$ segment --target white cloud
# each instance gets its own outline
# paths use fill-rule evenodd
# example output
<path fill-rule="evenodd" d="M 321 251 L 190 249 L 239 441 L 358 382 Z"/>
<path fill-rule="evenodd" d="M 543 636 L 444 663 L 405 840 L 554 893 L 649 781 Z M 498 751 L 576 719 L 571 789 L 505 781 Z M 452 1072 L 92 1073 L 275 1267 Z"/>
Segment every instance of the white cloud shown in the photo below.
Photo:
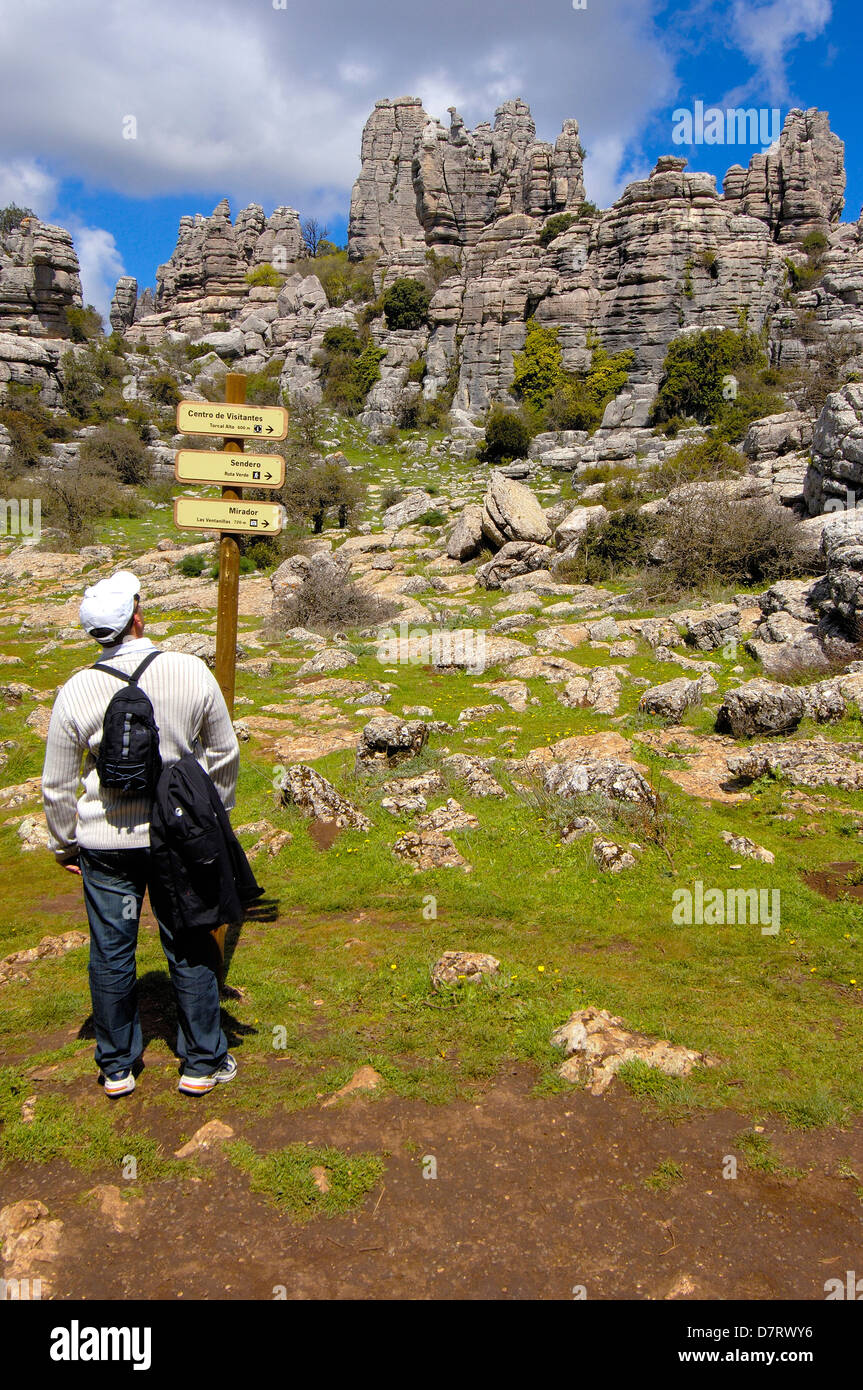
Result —
<path fill-rule="evenodd" d="M 737 46 L 756 67 L 767 88 L 770 100 L 783 103 L 789 96 L 786 61 L 790 52 L 801 39 L 811 41 L 822 33 L 832 18 L 832 0 L 765 0 L 757 4 L 750 0 L 735 0 L 732 16 L 732 35 Z"/>
<path fill-rule="evenodd" d="M 72 232 L 79 261 L 84 303 L 93 305 L 104 318 L 107 326 L 108 313 L 117 279 L 124 274 L 123 262 L 112 233 L 103 228 L 73 224 L 69 227 Z"/>
<path fill-rule="evenodd" d="M 56 204 L 58 180 L 39 164 L 37 160 L 18 158 L 0 165 L 0 207 L 12 204 L 31 209 L 42 219 L 49 218 Z"/>
<path fill-rule="evenodd" d="M 46 41 L 43 5 L 6 6 L 0 50 L 0 162 L 29 161 L 50 168 L 51 174 L 142 198 L 182 193 L 205 212 L 225 193 L 236 207 L 246 201 L 293 204 L 305 214 L 329 215 L 336 204 L 343 209 L 358 168 L 361 130 L 377 98 L 411 93 L 422 98 L 429 113 L 444 117 L 448 105 L 457 105 L 468 124 L 491 119 L 499 102 L 519 95 L 530 103 L 541 137 L 553 141 L 565 117 L 578 116 L 588 145 L 592 137 L 636 143 L 650 116 L 668 99 L 674 69 L 666 41 L 651 25 L 657 0 L 605 0 L 577 13 L 563 0 L 542 0 L 538 8 L 512 0 L 437 0 L 434 6 L 406 5 L 400 0 L 332 0 L 325 6 L 251 6 L 238 0 L 148 0 L 147 5 L 105 4 L 103 0 L 67 0 L 51 7 L 50 41 Z M 123 139 L 123 121 L 130 115 L 137 121 L 137 139 Z"/>

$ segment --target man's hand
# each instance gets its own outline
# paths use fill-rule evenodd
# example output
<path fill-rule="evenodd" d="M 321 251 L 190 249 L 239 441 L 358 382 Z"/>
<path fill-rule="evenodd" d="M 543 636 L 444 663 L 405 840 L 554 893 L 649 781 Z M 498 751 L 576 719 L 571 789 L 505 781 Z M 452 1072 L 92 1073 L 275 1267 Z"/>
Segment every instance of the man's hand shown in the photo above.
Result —
<path fill-rule="evenodd" d="M 76 875 L 81 876 L 81 871 L 77 863 L 70 862 L 62 865 L 63 869 L 66 871 Z"/>

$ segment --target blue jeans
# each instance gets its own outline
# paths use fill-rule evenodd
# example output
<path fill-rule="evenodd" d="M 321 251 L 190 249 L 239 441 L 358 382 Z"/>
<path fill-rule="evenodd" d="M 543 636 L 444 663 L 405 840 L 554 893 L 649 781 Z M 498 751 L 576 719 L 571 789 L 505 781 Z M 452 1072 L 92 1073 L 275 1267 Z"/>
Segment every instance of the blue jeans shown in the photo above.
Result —
<path fill-rule="evenodd" d="M 178 1012 L 177 1052 L 182 1061 L 184 1075 L 205 1076 L 224 1064 L 228 1043 L 221 1027 L 218 970 L 218 949 L 209 933 L 173 929 L 170 911 L 155 883 L 148 885 L 150 850 L 93 851 L 81 849 L 79 862 L 90 929 L 89 977 L 97 1045 L 94 1058 L 105 1076 L 112 1079 L 129 1071 L 142 1055 L 143 1043 L 137 1007 L 137 985 L 135 961 L 139 920 L 144 894 L 148 887 L 170 973 Z"/>

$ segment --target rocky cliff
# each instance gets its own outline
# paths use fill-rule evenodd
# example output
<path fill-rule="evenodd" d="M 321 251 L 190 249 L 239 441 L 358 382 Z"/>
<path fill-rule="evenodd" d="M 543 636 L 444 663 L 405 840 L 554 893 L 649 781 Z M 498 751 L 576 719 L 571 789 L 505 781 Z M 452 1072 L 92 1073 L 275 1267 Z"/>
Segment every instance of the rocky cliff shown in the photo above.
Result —
<path fill-rule="evenodd" d="M 493 120 L 470 130 L 452 107 L 448 127 L 429 117 L 417 97 L 378 101 L 362 133 L 361 166 L 350 203 L 349 254 L 352 260 L 372 259 L 378 286 L 402 275 L 425 277 L 430 253 L 452 261 L 452 273 L 433 295 L 427 329 L 390 334 L 381 318 L 371 328 L 385 354 L 381 380 L 371 391 L 365 418 L 370 426 L 391 422 L 407 389 L 408 365 L 422 354 L 427 365 L 422 391 L 430 399 L 457 376 L 454 407 L 476 415 L 507 394 L 529 316 L 558 329 L 565 367 L 576 371 L 589 363 L 588 339 L 597 334 L 609 351 L 632 349 L 634 364 L 626 397 L 610 406 L 609 425 L 645 424 L 668 342 L 686 329 L 739 325 L 743 313 L 754 330 L 769 325 L 771 357 L 779 365 L 802 365 L 816 360 L 830 334 L 846 334 L 854 351 L 863 347 L 863 239 L 860 225 L 840 224 L 845 184 L 844 148 L 822 111 L 790 111 L 776 146 L 729 170 L 720 193 L 712 176 L 690 171 L 681 158 L 662 157 L 649 177 L 629 185 L 611 208 L 601 213 L 584 201 L 583 154 L 576 121 L 567 119 L 554 145 L 538 140 L 529 107 L 520 99 L 503 103 Z M 305 286 L 300 319 L 293 310 L 299 278 L 290 281 L 284 299 L 268 289 L 249 290 L 247 270 L 280 254 L 289 273 L 302 250 L 298 219 L 290 209 L 280 209 L 268 220 L 256 205 L 241 211 L 232 227 L 226 202 L 209 217 L 183 218 L 176 251 L 159 272 L 154 314 L 137 313 L 134 331 L 152 341 L 169 330 L 210 337 L 218 318 L 242 328 L 250 316 L 267 320 L 242 347 L 256 358 L 285 352 L 284 385 L 314 389 L 313 353 L 331 322 L 353 321 L 352 307 L 330 310 L 322 293 Z M 788 257 L 805 264 L 804 242 L 813 231 L 824 235 L 824 275 L 817 287 L 790 300 Z M 568 213 L 570 225 L 551 241 L 541 235 L 551 215 Z"/>
<path fill-rule="evenodd" d="M 377 290 L 400 275 L 428 277 L 430 256 L 449 273 L 432 295 L 428 324 L 416 332 L 388 332 L 383 316 L 372 320 L 371 333 L 385 354 L 363 418 L 372 427 L 394 421 L 407 392 L 433 397 L 455 381 L 456 422 L 464 426 L 507 393 L 530 316 L 558 330 L 566 369 L 586 368 L 593 334 L 611 351 L 632 349 L 634 360 L 628 388 L 607 410 L 606 430 L 626 430 L 645 426 L 668 344 L 679 333 L 707 327 L 767 326 L 772 363 L 806 368 L 841 344 L 850 363 L 863 367 L 863 223 L 842 223 L 845 148 L 822 111 L 790 111 L 776 146 L 729 170 L 720 193 L 712 176 L 691 171 L 680 157 L 661 157 L 649 177 L 630 184 L 610 209 L 599 211 L 584 201 L 583 154 L 576 121 L 567 119 L 554 144 L 538 140 L 528 105 L 510 100 L 471 131 L 454 108 L 446 126 L 429 117 L 417 97 L 378 101 L 365 127 L 349 222 L 349 257 L 372 263 Z M 282 206 L 269 217 L 254 203 L 232 217 L 226 200 L 208 216 L 183 217 L 174 254 L 158 270 L 154 297 L 126 277 L 118 284 L 110 323 L 133 340 L 156 344 L 172 333 L 212 345 L 221 358 L 253 371 L 279 360 L 284 389 L 320 392 L 315 357 L 328 326 L 357 323 L 362 304 L 329 305 L 320 280 L 306 272 L 298 213 Z M 81 302 L 74 253 L 68 233 L 36 224 L 8 238 L 0 255 L 0 329 L 28 336 L 62 335 L 65 305 Z M 271 263 L 285 276 L 283 286 L 249 285 L 249 271 Z M 818 233 L 819 274 L 796 284 L 796 267 L 806 267 L 813 233 Z M 409 383 L 408 370 L 419 356 L 426 362 L 422 387 Z M 548 218 L 565 213 L 558 236 L 549 237 Z"/>

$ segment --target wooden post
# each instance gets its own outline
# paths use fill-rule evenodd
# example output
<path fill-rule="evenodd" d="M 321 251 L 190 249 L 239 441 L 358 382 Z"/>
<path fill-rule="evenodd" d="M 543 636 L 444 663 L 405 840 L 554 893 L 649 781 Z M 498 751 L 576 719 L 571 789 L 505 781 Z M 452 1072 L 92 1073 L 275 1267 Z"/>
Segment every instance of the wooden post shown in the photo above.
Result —
<path fill-rule="evenodd" d="M 235 536 L 223 533 L 220 540 L 215 675 L 232 718 L 234 713 L 239 586 L 239 547 Z M 227 373 L 226 378 L 226 404 L 244 404 L 246 400 L 246 376 L 240 373 Z M 226 438 L 224 442 L 225 452 L 243 452 L 244 442 L 242 437 Z M 242 500 L 242 488 L 222 487 L 222 499 Z"/>

